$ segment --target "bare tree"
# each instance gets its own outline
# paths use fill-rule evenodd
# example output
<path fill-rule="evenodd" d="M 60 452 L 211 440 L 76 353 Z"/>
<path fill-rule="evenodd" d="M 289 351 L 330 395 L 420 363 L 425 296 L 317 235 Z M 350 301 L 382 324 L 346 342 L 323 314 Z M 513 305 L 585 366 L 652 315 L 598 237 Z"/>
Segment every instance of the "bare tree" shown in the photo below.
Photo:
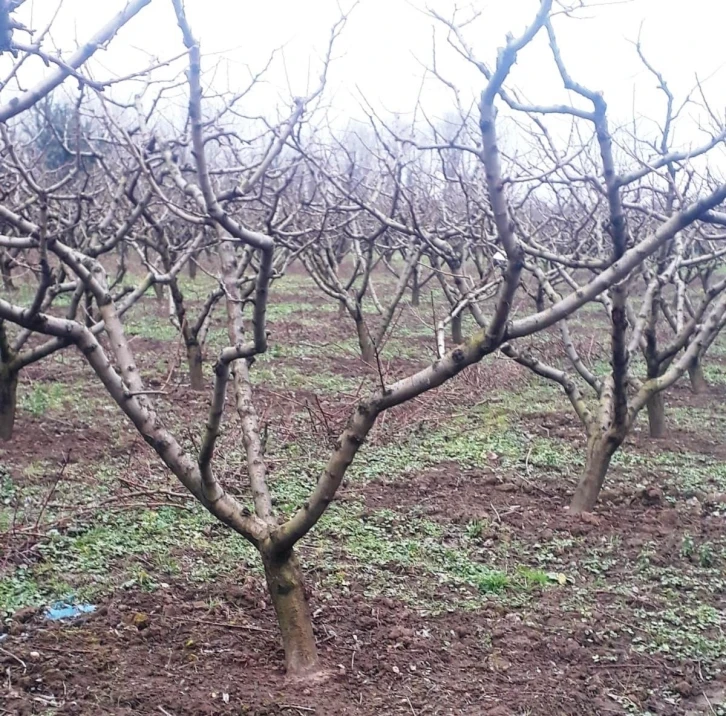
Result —
<path fill-rule="evenodd" d="M 624 154 L 638 165 L 635 169 L 617 171 L 615 150 L 616 142 L 609 127 L 606 103 L 603 96 L 577 83 L 566 69 L 551 22 L 546 23 L 551 53 L 565 88 L 592 106 L 587 110 L 565 105 L 552 106 L 523 104 L 514 93 L 501 93 L 509 108 L 530 115 L 568 115 L 591 126 L 598 159 L 589 157 L 585 147 L 578 151 L 578 163 L 563 161 L 540 118 L 533 120 L 542 133 L 552 169 L 546 180 L 560 196 L 566 191 L 577 197 L 580 207 L 576 231 L 565 256 L 545 229 L 550 220 L 538 221 L 548 210 L 540 203 L 538 215 L 524 217 L 520 224 L 527 226 L 531 237 L 525 251 L 536 259 L 526 264 L 551 302 L 556 304 L 562 300 L 550 281 L 554 274 L 574 291 L 582 290 L 574 270 L 595 271 L 605 266 L 615 267 L 634 250 L 660 235 L 666 237 L 655 252 L 644 257 L 639 271 L 612 286 L 598 298 L 608 319 L 610 338 L 610 372 L 601 379 L 586 364 L 573 341 L 566 318 L 560 324 L 562 347 L 571 368 L 597 396 L 597 408 L 591 411 L 572 375 L 509 343 L 501 348 L 504 353 L 536 373 L 561 385 L 584 426 L 588 438 L 585 468 L 570 507 L 571 513 L 593 509 L 614 452 L 622 445 L 641 409 L 647 404 L 652 436 L 664 436 L 663 391 L 699 363 L 723 324 L 726 282 L 713 280 L 709 271 L 700 278 L 701 298 L 693 296 L 694 273 L 700 265 L 710 269 L 720 253 L 713 246 L 720 236 L 704 233 L 704 223 L 694 223 L 708 218 L 709 195 L 723 198 L 722 190 L 708 181 L 694 182 L 694 169 L 681 171 L 680 165 L 703 156 L 724 142 L 724 127 L 718 126 L 705 144 L 694 150 L 671 152 L 669 146 L 670 129 L 677 116 L 671 96 L 661 76 L 657 75 L 668 98 L 665 128 L 655 157 L 643 157 L 638 140 Z M 642 381 L 632 371 L 632 355 L 641 348 L 647 368 Z M 665 345 L 658 347 L 659 316 L 662 311 L 673 334 Z M 575 181 L 591 187 L 589 191 L 571 188 Z M 666 288 L 673 287 L 671 306 Z M 543 262 L 553 268 L 546 272 L 541 266 Z M 596 162 L 596 174 L 588 167 Z M 632 303 L 638 297 L 638 309 Z"/>
<path fill-rule="evenodd" d="M 407 258 L 426 245 L 447 253 L 442 241 L 460 245 L 476 223 L 465 216 L 460 222 L 452 214 L 441 224 L 403 172 L 390 187 L 412 206 L 405 223 L 382 207 L 391 205 L 354 192 L 308 147 L 300 130 L 324 89 L 334 42 L 347 22 L 345 13 L 334 27 L 318 86 L 304 97 L 293 99 L 283 120 L 270 125 L 266 147 L 256 163 L 245 165 L 231 189 L 223 165 L 216 164 L 209 140 L 218 130 L 202 85 L 202 53 L 185 14 L 183 0 L 171 0 L 188 56 L 188 139 L 194 172 L 175 171 L 176 161 L 153 173 L 135 151 L 132 172 L 138 172 L 148 190 L 139 194 L 188 224 L 190 237 L 204 237 L 200 227 L 213 231 L 229 343 L 217 356 L 206 424 L 200 446 L 187 446 L 167 427 L 162 404 L 145 385 L 121 316 L 130 297 L 179 270 L 202 245 L 192 239 L 164 277 L 148 266 L 149 277 L 123 298 L 113 293 L 112 282 L 93 242 L 78 241 L 72 232 L 56 230 L 57 219 L 41 200 L 15 211 L 0 207 L 0 218 L 12 226 L 16 235 L 0 237 L 0 246 L 24 256 L 40 256 L 67 274 L 91 319 L 57 315 L 43 308 L 41 298 L 29 307 L 0 298 L 0 323 L 70 344 L 79 350 L 112 399 L 167 468 L 212 515 L 258 549 L 280 628 L 288 673 L 297 678 L 319 674 L 317 651 L 296 546 L 317 524 L 335 498 L 346 473 L 381 414 L 438 387 L 505 345 L 553 326 L 610 289 L 612 296 L 615 352 L 622 356 L 620 287 L 652 255 L 726 198 L 726 183 L 704 188 L 698 200 L 684 206 L 629 246 L 618 213 L 618 189 L 605 190 L 614 227 L 608 234 L 611 255 L 585 261 L 592 272 L 565 297 L 550 295 L 550 306 L 518 318 L 513 309 L 519 295 L 528 278 L 526 213 L 513 212 L 512 193 L 505 176 L 498 136 L 497 106 L 507 100 L 504 85 L 521 52 L 543 31 L 551 33 L 552 0 L 541 0 L 532 21 L 519 36 L 509 36 L 493 67 L 477 61 L 485 85 L 478 106 L 478 144 L 465 150 L 476 155 L 484 181 L 477 217 L 486 216 L 486 250 L 461 249 L 463 254 L 481 263 L 481 277 L 496 274 L 493 296 L 476 305 L 471 286 L 462 282 L 459 301 L 467 298 L 480 327 L 426 367 L 394 383 L 385 384 L 357 402 L 308 498 L 290 515 L 279 514 L 273 507 L 254 390 L 250 380 L 251 360 L 268 349 L 267 310 L 277 255 L 286 260 L 302 247 L 285 234 L 288 215 L 278 213 L 280 191 L 267 194 L 260 189 L 286 161 L 297 162 L 300 156 L 336 190 L 330 208 L 341 216 L 349 201 L 354 205 L 343 224 L 366 257 L 370 237 L 383 228 L 373 252 L 390 261 L 390 250 L 407 252 Z M 236 476 L 252 507 L 226 489 L 218 473 L 217 449 L 229 391 L 233 396 L 246 459 L 246 475 Z M 144 232 L 154 224 L 119 186 L 124 182 L 115 170 L 111 205 L 127 222 L 145 220 Z M 326 236 L 322 199 L 293 232 L 307 232 L 314 238 Z M 686 362 L 699 354 L 712 329 L 697 332 L 684 356 L 668 370 L 686 370 Z M 604 102 L 592 94 L 594 109 L 585 119 L 604 124 Z M 247 213 L 239 207 L 251 195 L 261 208 Z M 725 308 L 720 301 L 706 322 L 712 325 Z M 443 192 L 435 205 L 441 212 L 448 208 Z M 622 410 L 620 388 L 616 388 L 615 410 Z M 467 180 L 462 172 L 457 191 L 465 191 Z M 169 170 L 170 185 L 161 184 L 162 173 Z M 129 237 L 128 246 L 141 245 L 136 237 Z M 427 216 L 423 230 L 414 219 Z M 286 170 L 277 174 L 284 187 Z M 241 285 L 246 270 L 252 281 Z M 406 288 L 410 275 L 397 286 Z M 328 250 L 324 239 L 318 250 Z"/>

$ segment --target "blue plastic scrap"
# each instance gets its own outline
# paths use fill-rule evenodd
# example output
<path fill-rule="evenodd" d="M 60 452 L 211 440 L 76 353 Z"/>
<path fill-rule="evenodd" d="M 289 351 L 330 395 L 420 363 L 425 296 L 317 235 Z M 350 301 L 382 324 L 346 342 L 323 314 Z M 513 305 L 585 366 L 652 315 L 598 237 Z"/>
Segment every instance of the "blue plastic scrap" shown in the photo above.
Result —
<path fill-rule="evenodd" d="M 63 602 L 56 602 L 45 610 L 45 618 L 54 621 L 74 618 L 86 613 L 90 613 L 96 610 L 96 606 L 91 604 L 71 604 Z"/>

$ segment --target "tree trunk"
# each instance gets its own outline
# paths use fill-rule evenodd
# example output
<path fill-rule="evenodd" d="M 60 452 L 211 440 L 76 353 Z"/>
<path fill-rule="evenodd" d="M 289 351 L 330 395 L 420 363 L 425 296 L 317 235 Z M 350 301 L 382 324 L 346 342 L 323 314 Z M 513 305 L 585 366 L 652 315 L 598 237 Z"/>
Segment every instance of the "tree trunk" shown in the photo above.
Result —
<path fill-rule="evenodd" d="M 118 256 L 119 258 L 116 273 L 117 280 L 121 281 L 126 274 L 127 268 L 127 255 L 128 245 L 126 241 L 121 241 L 118 245 Z"/>
<path fill-rule="evenodd" d="M 414 268 L 411 276 L 412 280 L 411 295 L 411 305 L 414 307 L 418 307 L 420 304 L 420 297 L 421 291 L 419 279 L 420 278 L 418 268 Z"/>
<path fill-rule="evenodd" d="M 372 366 L 376 366 L 376 353 L 374 343 L 370 336 L 366 323 L 361 317 L 355 319 L 359 345 L 361 352 L 361 356 L 364 362 Z"/>
<path fill-rule="evenodd" d="M 0 372 L 0 440 L 7 441 L 11 439 L 15 420 L 17 402 L 16 401 L 17 395 L 18 373 L 3 368 Z"/>
<path fill-rule="evenodd" d="M 153 283 L 153 287 L 156 299 L 158 302 L 162 302 L 164 299 L 164 288 L 163 284 L 159 283 Z"/>
<path fill-rule="evenodd" d="M 302 574 L 296 556 L 292 552 L 281 558 L 273 558 L 263 555 L 263 560 L 268 588 L 277 617 L 285 653 L 286 670 L 289 677 L 296 678 L 310 677 L 319 671 L 317 651 L 312 625 L 312 621 L 306 598 Z"/>
<path fill-rule="evenodd" d="M 93 326 L 95 322 L 94 314 L 93 309 L 93 294 L 89 291 L 85 291 L 85 325 L 89 328 Z"/>
<path fill-rule="evenodd" d="M 584 472 L 577 486 L 569 508 L 570 514 L 578 514 L 591 511 L 596 503 L 613 455 L 617 449 L 618 443 L 607 436 L 597 436 L 588 439 L 586 463 Z"/>
<path fill-rule="evenodd" d="M 0 271 L 2 275 L 2 280 L 4 289 L 9 292 L 13 292 L 17 290 L 12 278 L 12 269 L 10 263 L 5 261 L 0 260 Z"/>
<path fill-rule="evenodd" d="M 197 264 L 194 255 L 189 258 L 187 263 L 188 269 L 188 275 L 191 280 L 195 280 L 197 275 Z"/>
<path fill-rule="evenodd" d="M 543 286 L 539 285 L 536 292 L 535 301 L 536 309 L 539 313 L 545 310 L 545 296 Z"/>
<path fill-rule="evenodd" d="M 709 385 L 706 380 L 703 371 L 702 364 L 699 358 L 696 358 L 689 366 L 689 374 L 692 391 L 697 394 L 703 394 L 709 392 Z"/>
<path fill-rule="evenodd" d="M 663 392 L 661 391 L 653 395 L 647 403 L 647 407 L 650 431 L 650 437 L 658 439 L 665 437 L 666 430 L 665 419 L 665 401 Z"/>
<path fill-rule="evenodd" d="M 461 312 L 452 318 L 451 323 L 451 331 L 452 341 L 454 345 L 460 345 L 464 342 L 462 326 L 462 317 Z"/>
<path fill-rule="evenodd" d="M 193 391 L 200 391 L 204 389 L 203 367 L 203 362 L 202 349 L 198 342 L 194 341 L 187 344 L 187 354 L 191 388 Z"/>

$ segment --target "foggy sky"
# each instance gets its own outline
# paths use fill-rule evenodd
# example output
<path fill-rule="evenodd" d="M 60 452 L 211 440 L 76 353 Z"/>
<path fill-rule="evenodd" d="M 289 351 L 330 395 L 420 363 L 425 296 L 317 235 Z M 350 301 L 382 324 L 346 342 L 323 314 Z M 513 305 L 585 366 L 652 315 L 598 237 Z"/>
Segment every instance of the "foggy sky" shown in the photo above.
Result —
<path fill-rule="evenodd" d="M 726 22 L 726 4 L 718 0 L 635 0 L 595 4 L 577 20 L 556 20 L 562 53 L 574 78 L 593 89 L 602 90 L 616 117 L 645 116 L 660 118 L 664 100 L 654 89 L 654 80 L 639 63 L 631 42 L 640 35 L 649 60 L 664 74 L 676 96 L 682 98 L 693 85 L 696 75 L 703 79 L 714 107 L 722 114 L 726 96 L 723 67 L 722 32 Z M 188 12 L 195 34 L 201 41 L 206 69 L 218 64 L 213 82 L 221 89 L 241 87 L 249 77 L 247 67 L 261 68 L 274 48 L 283 48 L 269 76 L 265 103 L 282 102 L 292 94 L 304 94 L 309 84 L 316 81 L 330 26 L 338 15 L 338 0 L 265 0 L 187 0 Z M 326 99 L 340 115 L 354 114 L 361 95 L 387 112 L 410 113 L 421 86 L 424 69 L 431 61 L 432 34 L 435 23 L 422 11 L 427 5 L 448 16 L 455 5 L 449 0 L 360 0 L 336 48 Z M 92 64 L 98 79 L 148 65 L 148 53 L 164 59 L 183 50 L 169 0 L 154 0 Z M 465 31 L 468 41 L 480 58 L 492 64 L 508 30 L 518 35 L 534 15 L 538 0 L 490 0 L 473 4 L 484 10 L 481 19 Z M 559 79 L 542 37 L 523 51 L 508 84 L 522 89 L 530 100 L 550 103 L 563 96 Z M 72 49 L 74 38 L 85 39 L 124 4 L 124 0 L 66 0 L 51 37 L 58 48 Z M 446 45 L 444 29 L 437 27 L 437 57 L 442 73 L 462 90 L 463 98 L 474 100 L 484 80 Z M 449 110 L 450 94 L 431 78 L 424 84 L 423 103 L 433 113 L 445 114 Z M 35 28 L 40 27 L 57 4 L 54 0 L 28 0 L 18 17 Z"/>

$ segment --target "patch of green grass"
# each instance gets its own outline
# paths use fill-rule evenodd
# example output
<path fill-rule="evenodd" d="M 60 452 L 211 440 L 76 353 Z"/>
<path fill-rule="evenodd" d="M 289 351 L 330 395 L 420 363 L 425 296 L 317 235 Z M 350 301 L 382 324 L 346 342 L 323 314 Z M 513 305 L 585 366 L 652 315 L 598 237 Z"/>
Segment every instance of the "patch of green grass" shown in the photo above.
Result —
<path fill-rule="evenodd" d="M 493 460 L 497 468 L 521 468 L 526 464 L 530 469 L 568 471 L 572 467 L 581 465 L 583 459 L 579 452 L 564 441 L 530 436 L 518 426 L 511 424 L 508 413 L 495 404 L 481 406 L 469 415 L 451 419 L 439 430 L 433 431 L 422 430 L 402 440 L 375 447 L 364 447 L 348 471 L 351 478 L 366 480 L 381 476 L 408 475 L 445 462 L 453 462 L 463 469 L 490 466 Z"/>
<path fill-rule="evenodd" d="M 11 615 L 19 609 L 30 606 L 34 607 L 39 606 L 53 598 L 52 594 L 45 592 L 36 581 L 26 566 L 20 566 L 10 576 L 0 577 L 0 619 Z"/>
<path fill-rule="evenodd" d="M 273 361 L 253 367 L 250 373 L 252 384 L 262 384 L 277 391 L 295 390 L 296 389 L 333 394 L 348 393 L 356 393 L 361 383 L 360 379 L 350 378 L 337 374 L 318 371 L 309 374 L 305 374 L 295 367 L 285 366 Z"/>
<path fill-rule="evenodd" d="M 81 462 L 62 466 L 60 460 L 37 459 L 18 470 L 22 476 L 18 485 L 9 472 L 5 476 L 0 472 L 0 525 L 9 524 L 11 520 L 18 526 L 38 523 L 38 532 L 45 525 L 75 514 L 84 508 L 89 509 L 109 497 L 115 487 L 120 468 L 112 462 L 97 464 L 92 472 Z"/>
<path fill-rule="evenodd" d="M 55 532 L 37 548 L 41 560 L 0 578 L 0 598 L 6 613 L 27 605 L 38 605 L 58 599 L 76 598 L 93 601 L 116 589 L 134 586 L 153 590 L 166 579 L 183 576 L 192 581 L 208 581 L 227 577 L 241 567 L 260 571 L 259 559 L 252 547 L 232 531 L 220 525 L 199 506 L 191 501 L 187 509 L 138 509 L 116 513 L 100 511 L 91 519 L 63 533 Z M 544 585 L 534 572 L 508 572 L 476 559 L 477 544 L 463 533 L 446 535 L 439 524 L 420 518 L 401 519 L 399 514 L 388 509 L 368 514 L 360 504 L 334 505 L 300 549 L 304 561 L 335 575 L 347 569 L 374 589 L 379 586 L 382 594 L 391 587 L 396 595 L 415 602 L 418 584 L 424 581 L 462 591 L 470 602 L 472 592 L 482 595 L 524 590 Z M 309 484 L 283 475 L 273 481 L 273 496 L 284 510 L 309 494 Z M 441 609 L 448 605 L 447 600 L 438 601 L 434 591 L 430 605 Z M 391 570 L 407 570 L 398 578 L 389 579 Z"/>
<path fill-rule="evenodd" d="M 163 318 L 150 313 L 142 313 L 143 304 L 138 304 L 135 310 L 130 311 L 125 318 L 124 323 L 126 335 L 129 338 L 137 336 L 142 338 L 165 341 L 172 341 L 178 338 L 179 333 L 169 320 L 168 318 Z"/>
<path fill-rule="evenodd" d="M 44 478 L 52 474 L 54 466 L 51 460 L 44 459 L 34 459 L 22 468 L 22 475 L 28 478 L 35 479 Z"/>
<path fill-rule="evenodd" d="M 536 468 L 553 468 L 566 473 L 573 467 L 577 469 L 584 465 L 584 454 L 574 448 L 567 442 L 563 440 L 538 437 L 533 439 L 530 445 L 529 464 Z"/>
<path fill-rule="evenodd" d="M 338 581 L 346 573 L 367 586 L 370 594 L 392 596 L 436 612 L 454 607 L 472 608 L 495 596 L 514 604 L 527 602 L 532 591 L 553 585 L 556 581 L 538 569 L 512 563 L 511 559 L 499 563 L 492 553 L 482 562 L 478 541 L 470 536 L 467 528 L 451 528 L 411 514 L 404 516 L 390 508 L 367 513 L 362 505 L 348 504 L 343 508 L 333 505 L 321 522 L 319 532 L 311 536 L 311 543 L 304 551 L 312 549 L 319 567 L 321 558 Z"/>
<path fill-rule="evenodd" d="M 72 529 L 65 532 L 51 532 L 49 539 L 38 545 L 39 561 L 0 577 L 0 603 L 6 612 L 25 606 L 71 597 L 87 600 L 101 599 L 103 595 L 121 587 L 137 586 L 152 590 L 166 577 L 183 575 L 191 581 L 208 581 L 232 574 L 242 565 L 257 566 L 257 560 L 253 548 L 237 534 L 221 526 L 200 506 L 190 502 L 188 509 L 164 508 L 116 512 L 101 511 L 88 522 L 74 525 Z"/>
<path fill-rule="evenodd" d="M 322 314 L 327 317 L 326 314 L 334 313 L 339 310 L 337 304 L 331 300 L 318 305 L 298 301 L 284 302 L 278 302 L 272 301 L 268 307 L 267 312 L 267 316 L 268 320 L 273 321 L 292 317 L 301 318 L 309 318 L 318 314 Z"/>
<path fill-rule="evenodd" d="M 206 582 L 229 574 L 242 565 L 259 570 L 258 556 L 243 539 L 215 522 L 199 505 L 190 500 L 189 509 L 159 508 L 116 512 L 100 509 L 68 531 L 55 533 L 38 548 L 41 559 L 22 574 L 16 571 L 3 577 L 2 586 L 12 607 L 73 596 L 92 601 L 119 587 L 136 585 L 149 590 L 173 575 Z M 304 563 L 313 563 L 332 578 L 342 570 L 352 571 L 375 591 L 389 591 L 413 601 L 420 585 L 427 583 L 431 608 L 443 608 L 446 601 L 436 590 L 444 587 L 458 594 L 460 603 L 473 603 L 485 595 L 505 593 L 511 598 L 545 584 L 537 569 L 520 571 L 506 558 L 496 565 L 480 558 L 480 542 L 463 527 L 452 530 L 418 516 L 386 510 L 368 514 L 360 503 L 334 503 L 300 549 Z M 450 459 L 471 465 L 481 464 L 490 449 L 513 461 L 522 455 L 522 436 L 507 428 L 507 416 L 496 406 L 488 410 L 481 408 L 473 421 L 454 421 L 443 431 L 415 436 L 405 444 L 365 448 L 351 470 L 351 479 L 368 479 L 379 474 L 390 476 Z M 321 472 L 324 459 L 319 446 L 301 439 L 291 443 L 271 435 L 268 446 L 271 463 L 270 487 L 275 504 L 281 515 L 288 515 L 309 497 L 310 491 Z M 102 500 L 116 477 L 113 465 L 93 485 L 91 494 L 82 497 L 86 500 Z M 42 498 L 48 483 L 25 497 L 30 517 Z M 75 479 L 59 484 L 58 500 L 74 500 Z M 242 454 L 226 454 L 227 469 L 234 471 L 245 462 Z M 397 578 L 389 579 L 389 570 L 404 570 Z M 14 497 L 11 486 L 5 486 L 9 501 Z M 58 466 L 42 465 L 44 473 Z"/>
<path fill-rule="evenodd" d="M 37 292 L 38 284 L 21 280 L 16 283 L 16 290 L 6 295 L 7 299 L 12 303 L 23 306 L 29 306 L 33 301 Z M 65 292 L 55 296 L 52 306 L 61 308 L 69 306 L 71 301 L 72 292 Z"/>
<path fill-rule="evenodd" d="M 41 383 L 37 382 L 29 386 L 20 386 L 19 391 L 19 408 L 35 417 L 41 417 L 49 413 L 56 413 L 62 411 L 68 398 L 68 387 L 63 383 Z"/>
<path fill-rule="evenodd" d="M 311 343 L 300 344 L 273 342 L 269 347 L 267 353 L 259 357 L 262 362 L 266 362 L 276 360 L 293 358 L 296 359 L 304 359 L 315 358 L 320 355 L 321 349 L 318 345 Z"/>
<path fill-rule="evenodd" d="M 433 359 L 433 352 L 427 352 L 416 340 L 406 340 L 398 330 L 394 330 L 392 335 L 385 338 L 383 347 L 379 352 L 380 361 L 391 361 L 398 359 L 416 360 L 421 359 Z M 328 357 L 338 356 L 346 358 L 361 358 L 361 350 L 356 335 L 351 335 L 344 339 L 328 343 L 319 347 L 318 353 Z M 355 332 L 352 321 L 349 326 L 351 332 Z"/>
<path fill-rule="evenodd" d="M 193 280 L 185 273 L 178 277 L 178 284 L 181 291 L 186 300 L 204 302 L 212 291 L 216 290 L 219 284 L 217 280 L 203 272 L 199 271 Z"/>
<path fill-rule="evenodd" d="M 518 576 L 526 587 L 540 587 L 542 588 L 550 585 L 558 579 L 551 574 L 539 569 L 535 569 L 528 567 L 520 567 L 517 571 Z"/>
<path fill-rule="evenodd" d="M 726 491 L 726 464 L 709 456 L 697 453 L 677 452 L 664 449 L 652 454 L 640 454 L 632 450 L 620 449 L 613 458 L 611 465 L 625 469 L 626 476 L 644 468 L 652 470 L 656 469 L 663 484 L 669 491 L 689 495 L 699 492 Z"/>
<path fill-rule="evenodd" d="M 562 410 L 571 410 L 569 402 L 561 389 L 550 382 L 537 379 L 527 375 L 521 388 L 515 391 L 509 390 L 496 392 L 490 402 L 495 402 L 501 405 L 503 409 L 515 416 L 530 413 L 547 413 Z"/>
<path fill-rule="evenodd" d="M 503 432 L 499 430 L 489 430 L 485 424 L 478 425 L 469 420 L 461 419 L 451 421 L 444 429 L 434 432 L 424 432 L 413 435 L 407 440 L 380 446 L 364 448 L 349 469 L 350 478 L 366 480 L 381 476 L 389 478 L 398 475 L 407 475 L 434 466 L 443 462 L 453 461 L 463 468 L 486 465 L 492 452 L 508 464 L 515 462 L 527 453 L 523 436 L 515 430 Z"/>
<path fill-rule="evenodd" d="M 634 616 L 640 626 L 639 633 L 633 635 L 633 650 L 672 655 L 677 658 L 709 662 L 722 658 L 726 655 L 726 634 L 723 629 L 725 625 L 722 611 L 707 604 L 681 604 L 661 611 L 657 615 L 641 609 L 634 612 Z"/>
<path fill-rule="evenodd" d="M 708 360 L 708 356 L 715 356 L 722 357 L 726 356 L 726 340 L 721 332 L 716 339 L 709 349 L 706 357 L 703 362 L 705 364 Z"/>
<path fill-rule="evenodd" d="M 705 379 L 708 383 L 721 385 L 726 384 L 726 365 L 719 363 L 715 361 L 706 359 L 703 365 L 703 371 Z"/>
<path fill-rule="evenodd" d="M 726 416 L 714 404 L 714 408 L 697 408 L 689 406 L 668 406 L 666 410 L 666 419 L 673 424 L 697 433 L 702 430 L 704 425 L 708 425 L 714 438 L 720 435 L 726 435 Z"/>

